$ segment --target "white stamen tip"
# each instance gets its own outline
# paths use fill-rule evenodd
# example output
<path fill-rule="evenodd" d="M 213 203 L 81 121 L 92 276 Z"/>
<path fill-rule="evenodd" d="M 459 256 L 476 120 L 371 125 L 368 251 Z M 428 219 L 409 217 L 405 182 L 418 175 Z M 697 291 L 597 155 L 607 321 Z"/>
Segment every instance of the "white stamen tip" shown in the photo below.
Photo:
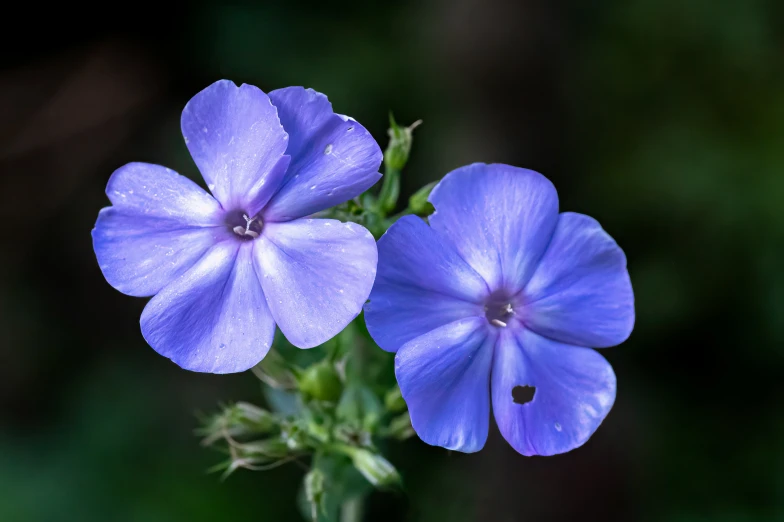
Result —
<path fill-rule="evenodd" d="M 237 226 L 233 228 L 233 231 L 237 234 L 241 236 L 245 235 L 245 228 L 241 226 Z"/>
<path fill-rule="evenodd" d="M 256 232 L 252 230 L 246 230 L 245 232 L 244 230 L 244 234 L 253 238 L 255 238 L 254 239 L 259 237 L 259 234 Z"/>
<path fill-rule="evenodd" d="M 501 327 L 506 327 L 507 325 L 508 324 L 504 322 L 497 319 L 492 319 L 491 322 L 493 325 Z"/>

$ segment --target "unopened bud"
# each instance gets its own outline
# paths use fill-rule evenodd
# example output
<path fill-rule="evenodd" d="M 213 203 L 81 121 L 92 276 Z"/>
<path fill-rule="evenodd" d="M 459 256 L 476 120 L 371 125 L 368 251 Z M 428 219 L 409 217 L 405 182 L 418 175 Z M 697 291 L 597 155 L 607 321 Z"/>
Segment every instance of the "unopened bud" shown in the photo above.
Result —
<path fill-rule="evenodd" d="M 413 214 L 425 216 L 433 213 L 434 209 L 433 205 L 428 200 L 431 192 L 438 182 L 431 182 L 421 188 L 409 198 L 409 209 Z"/>
<path fill-rule="evenodd" d="M 395 485 L 400 483 L 400 476 L 392 464 L 382 456 L 367 449 L 349 446 L 342 446 L 341 451 L 350 457 L 355 468 L 375 487 L 381 487 Z"/>
<path fill-rule="evenodd" d="M 240 422 L 246 425 L 256 433 L 266 433 L 273 430 L 276 426 L 277 422 L 273 414 L 266 410 L 249 403 L 243 402 L 239 402 L 234 405 L 235 414 Z"/>
<path fill-rule="evenodd" d="M 304 482 L 304 487 L 306 499 L 310 506 L 311 510 L 311 517 L 314 522 L 318 522 L 319 514 L 324 512 L 324 502 L 326 494 L 324 473 L 317 468 L 313 468 L 305 475 Z"/>
<path fill-rule="evenodd" d="M 341 395 L 342 385 L 338 374 L 333 364 L 327 361 L 322 361 L 311 366 L 304 370 L 299 378 L 299 389 L 306 395 L 319 401 L 332 402 L 336 402 Z"/>
<path fill-rule="evenodd" d="M 400 127 L 396 122 L 390 113 L 390 127 L 388 131 L 390 139 L 389 144 L 384 154 L 384 160 L 387 171 L 392 170 L 400 171 L 404 168 L 408 160 L 413 140 L 412 134 L 414 129 L 420 125 L 423 121 L 419 120 L 407 127 Z"/>

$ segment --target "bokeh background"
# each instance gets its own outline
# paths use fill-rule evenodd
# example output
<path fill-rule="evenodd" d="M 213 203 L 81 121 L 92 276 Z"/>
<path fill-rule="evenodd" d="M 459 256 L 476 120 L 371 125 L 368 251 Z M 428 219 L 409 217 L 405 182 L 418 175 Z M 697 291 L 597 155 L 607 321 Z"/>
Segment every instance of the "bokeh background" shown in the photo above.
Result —
<path fill-rule="evenodd" d="M 390 448 L 389 457 L 404 475 L 405 491 L 372 495 L 366 521 L 594 521 L 732 522 L 784 520 L 784 4 L 775 1 L 633 0 L 586 2 L 455 0 L 323 3 L 290 0 L 284 3 L 196 2 L 178 7 L 132 3 L 51 12 L 38 5 L 19 6 L 25 13 L 9 18 L 0 39 L 0 511 L 1 521 L 300 521 L 294 501 L 303 471 L 293 465 L 264 473 L 240 472 L 223 482 L 204 471 L 223 457 L 198 446 L 195 411 L 213 411 L 219 401 L 261 400 L 257 381 L 249 374 L 218 376 L 187 373 L 153 352 L 139 335 L 138 318 L 145 301 L 121 295 L 103 280 L 92 251 L 90 232 L 99 209 L 109 203 L 102 192 L 111 171 L 129 161 L 148 161 L 196 176 L 179 131 L 179 112 L 191 96 L 218 78 L 227 78 L 268 89 L 301 84 L 327 93 L 338 111 L 356 117 L 385 146 L 388 110 L 403 124 L 423 118 L 403 182 L 404 195 L 467 162 L 503 162 L 535 169 L 549 176 L 559 189 L 562 209 L 594 215 L 625 249 L 637 299 L 637 326 L 628 343 L 602 352 L 614 366 L 620 383 L 616 405 L 598 432 L 583 448 L 551 459 L 519 457 L 494 430 L 484 451 L 468 456 L 428 447 L 415 438 Z"/>

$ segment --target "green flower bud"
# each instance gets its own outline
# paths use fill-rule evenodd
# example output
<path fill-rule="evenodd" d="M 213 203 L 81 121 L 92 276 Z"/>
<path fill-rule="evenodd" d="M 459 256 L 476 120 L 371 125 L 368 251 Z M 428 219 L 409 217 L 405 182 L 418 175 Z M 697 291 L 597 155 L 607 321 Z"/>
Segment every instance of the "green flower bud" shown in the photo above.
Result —
<path fill-rule="evenodd" d="M 299 377 L 299 389 L 307 396 L 319 401 L 332 402 L 336 402 L 340 396 L 342 391 L 342 384 L 334 365 L 326 361 L 322 361 L 305 369 Z"/>
<path fill-rule="evenodd" d="M 384 154 L 385 172 L 381 188 L 373 211 L 385 216 L 395 208 L 399 196 L 400 186 L 400 174 L 408 160 L 413 140 L 412 131 L 421 123 L 421 119 L 408 127 L 401 127 L 395 122 L 394 118 L 390 113 L 390 127 L 388 131 L 390 138 L 388 146 Z"/>
<path fill-rule="evenodd" d="M 245 425 L 254 433 L 268 433 L 277 427 L 277 421 L 273 414 L 266 410 L 249 403 L 243 402 L 237 402 L 233 408 L 233 415 L 241 423 Z"/>
<path fill-rule="evenodd" d="M 433 213 L 434 209 L 433 205 L 428 200 L 431 192 L 438 182 L 431 182 L 421 188 L 409 198 L 409 209 L 413 214 L 425 216 Z"/>
<path fill-rule="evenodd" d="M 341 451 L 350 457 L 355 468 L 375 487 L 382 487 L 400 484 L 400 476 L 392 464 L 382 456 L 367 449 L 348 446 L 342 446 Z"/>
<path fill-rule="evenodd" d="M 317 522 L 319 518 L 319 513 L 325 513 L 324 504 L 326 495 L 325 482 L 325 477 L 323 472 L 317 468 L 313 468 L 305 475 L 304 482 L 305 497 L 311 508 L 311 517 L 313 522 Z"/>
<path fill-rule="evenodd" d="M 219 440 L 229 437 L 240 439 L 244 439 L 249 437 L 270 434 L 278 429 L 278 420 L 272 413 L 249 403 L 240 402 L 226 407 L 217 415 L 205 419 L 203 428 L 197 430 L 197 434 L 204 437 L 202 443 L 209 446 Z"/>
<path fill-rule="evenodd" d="M 414 129 L 420 125 L 423 121 L 419 120 L 407 127 L 400 127 L 396 122 L 390 113 L 390 127 L 388 131 L 390 139 L 388 146 L 384 154 L 384 161 L 387 171 L 391 170 L 400 171 L 404 168 L 408 160 L 413 140 L 412 134 Z"/>
<path fill-rule="evenodd" d="M 274 459 L 279 459 L 285 457 L 289 454 L 289 447 L 286 441 L 279 438 L 271 438 L 269 439 L 246 443 L 236 446 L 235 449 L 243 455 L 247 457 Z"/>

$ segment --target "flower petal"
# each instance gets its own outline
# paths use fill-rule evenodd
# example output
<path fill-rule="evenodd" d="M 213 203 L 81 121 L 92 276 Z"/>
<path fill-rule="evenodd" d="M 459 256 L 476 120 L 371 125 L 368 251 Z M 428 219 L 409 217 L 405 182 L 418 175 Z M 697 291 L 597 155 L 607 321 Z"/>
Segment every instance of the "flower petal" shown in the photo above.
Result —
<path fill-rule="evenodd" d="M 525 304 L 523 310 L 523 321 L 531 329 L 542 335 L 565 343 L 593 347 L 604 347 L 616 345 L 627 339 L 633 329 L 635 317 L 633 292 L 623 251 L 592 217 L 574 213 L 563 213 L 560 217 L 552 240 L 537 269 L 525 288 Z"/>
<path fill-rule="evenodd" d="M 515 332 L 508 329 L 501 332 L 495 348 L 492 373 L 492 405 L 495 418 L 502 435 L 522 455 L 552 455 L 566 452 L 583 445 L 596 430 L 613 405 L 616 392 L 616 379 L 610 364 L 595 350 L 558 343 L 527 330 Z M 531 386 L 536 388 L 533 399 L 524 405 L 513 402 L 512 390 L 517 386 Z"/>
<path fill-rule="evenodd" d="M 405 344 L 397 353 L 395 360 L 395 373 L 403 396 L 408 406 L 413 428 L 424 442 L 449 449 L 470 453 L 481 449 L 487 440 L 490 411 L 490 399 L 489 384 L 492 355 L 492 339 L 488 340 L 488 332 L 484 319 L 471 318 L 454 322 L 436 329 Z"/>
<path fill-rule="evenodd" d="M 277 324 L 290 342 L 301 348 L 314 347 L 332 338 L 358 315 L 370 292 L 376 274 L 377 252 L 374 239 L 366 229 L 353 223 L 343 223 L 335 220 L 303 219 L 285 223 L 267 223 L 260 238 L 255 241 L 255 263 L 269 306 Z"/>
<path fill-rule="evenodd" d="M 182 132 L 189 150 L 210 190 L 226 210 L 242 210 L 254 216 L 278 189 L 285 173 L 288 159 L 283 158 L 288 142 L 288 136 L 281 125 L 276 109 L 266 94 L 256 87 L 244 84 L 239 87 L 229 80 L 219 80 L 197 94 L 188 102 L 183 111 L 181 121 Z"/>
<path fill-rule="evenodd" d="M 219 203 L 191 181 L 171 170 L 161 166 L 141 163 L 130 163 L 115 171 L 108 182 L 106 192 L 114 206 L 102 209 L 92 232 L 94 250 L 104 276 L 113 287 L 126 294 L 137 296 L 152 296 L 191 267 L 211 246 L 229 236 L 221 223 L 221 211 Z"/>
<path fill-rule="evenodd" d="M 270 92 L 270 97 L 277 108 L 283 126 L 292 138 L 286 152 L 293 159 L 279 192 L 272 199 L 264 215 L 266 221 L 286 221 L 309 215 L 336 205 L 357 196 L 375 184 L 381 176 L 378 171 L 382 158 L 382 153 L 377 143 L 364 127 L 355 121 L 335 114 L 326 96 L 313 90 L 300 87 L 291 87 Z"/>
<path fill-rule="evenodd" d="M 378 273 L 369 301 L 365 306 L 365 318 L 370 334 L 383 350 L 394 352 L 409 341 L 434 329 L 457 320 L 473 316 L 485 317 L 481 302 L 488 293 L 487 284 L 459 255 L 452 244 L 438 234 L 420 218 L 406 215 L 391 226 L 378 242 L 379 258 Z"/>
<path fill-rule="evenodd" d="M 159 353 L 169 358 L 184 369 L 201 372 L 220 373 L 232 373 L 247 370 L 265 357 L 274 338 L 275 325 L 254 269 L 252 258 L 253 242 L 227 241 L 215 246 L 191 269 L 150 300 L 141 316 L 142 333 L 149 344 Z"/>
<path fill-rule="evenodd" d="M 429 218 L 430 225 L 440 233 L 451 239 L 463 258 L 479 273 L 483 276 L 492 290 L 502 289 L 511 295 L 521 290 L 535 269 L 549 242 L 558 219 L 558 199 L 555 189 L 549 180 L 537 172 L 501 164 L 486 164 L 476 163 L 455 170 L 445 176 L 432 192 L 429 199 L 437 211 Z"/>

